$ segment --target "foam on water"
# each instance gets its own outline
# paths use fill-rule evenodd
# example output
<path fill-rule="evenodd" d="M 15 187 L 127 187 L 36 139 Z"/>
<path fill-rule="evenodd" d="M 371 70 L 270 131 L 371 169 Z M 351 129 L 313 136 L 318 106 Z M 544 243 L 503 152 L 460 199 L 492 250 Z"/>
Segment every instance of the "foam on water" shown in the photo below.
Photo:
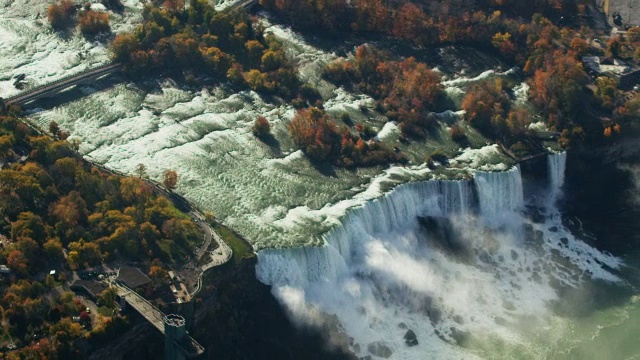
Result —
<path fill-rule="evenodd" d="M 492 221 L 503 216 L 519 212 L 524 207 L 524 202 L 522 184 L 519 168 L 516 166 L 510 170 L 502 172 L 476 172 L 475 179 L 476 190 L 478 194 L 480 210 L 481 214 Z"/>
<path fill-rule="evenodd" d="M 562 192 L 562 188 L 564 184 L 564 180 L 565 176 L 564 171 L 566 164 L 566 152 L 563 152 L 549 156 L 547 162 L 549 178 L 549 200 L 553 202 L 557 200 L 561 196 Z"/>
<path fill-rule="evenodd" d="M 617 282 L 617 277 L 604 269 L 604 265 L 614 269 L 621 265 L 620 260 L 590 247 L 571 234 L 563 225 L 557 209 L 549 209 L 545 223 L 534 223 L 523 216 L 524 203 L 520 175 L 517 167 L 504 172 L 477 172 L 474 181 L 428 181 L 401 185 L 386 195 L 348 213 L 341 225 L 325 235 L 325 246 L 282 250 L 268 249 L 259 252 L 256 273 L 262 283 L 273 285 L 274 294 L 290 312 L 293 318 L 305 324 L 323 324 L 327 319 L 321 314 L 337 315 L 341 331 L 354 340 L 350 348 L 359 356 L 372 355 L 380 345 L 390 350 L 394 359 L 455 358 L 488 355 L 480 349 L 463 349 L 455 344 L 462 337 L 482 339 L 486 336 L 497 337 L 510 346 L 527 348 L 531 356 L 541 356 L 546 350 L 530 345 L 529 334 L 554 324 L 554 315 L 549 309 L 550 302 L 557 300 L 557 285 L 577 287 L 588 277 Z M 450 234 L 458 250 L 452 253 L 444 248 L 437 232 L 425 231 L 417 218 L 426 216 L 433 218 Z M 558 187 L 564 162 L 552 154 L 549 161 L 558 166 L 551 182 Z M 405 345 L 403 337 L 408 328 L 416 333 L 420 345 L 411 348 Z M 488 357 L 499 357 L 505 355 L 492 354 Z"/>
<path fill-rule="evenodd" d="M 103 43 L 84 38 L 78 29 L 72 29 L 67 33 L 56 33 L 50 28 L 46 16 L 46 12 L 49 2 L 36 0 L 15 0 L 0 6 L 0 51 L 2 55 L 0 59 L 0 72 L 4 81 L 0 83 L 0 97 L 6 97 L 22 91 L 13 86 L 13 81 L 4 79 L 22 74 L 26 75 L 24 82 L 28 88 L 49 82 L 106 63 L 110 60 L 108 52 Z M 142 3 L 136 0 L 124 0 L 125 10 L 122 14 L 110 12 L 111 29 L 114 33 L 131 30 L 141 18 Z"/>

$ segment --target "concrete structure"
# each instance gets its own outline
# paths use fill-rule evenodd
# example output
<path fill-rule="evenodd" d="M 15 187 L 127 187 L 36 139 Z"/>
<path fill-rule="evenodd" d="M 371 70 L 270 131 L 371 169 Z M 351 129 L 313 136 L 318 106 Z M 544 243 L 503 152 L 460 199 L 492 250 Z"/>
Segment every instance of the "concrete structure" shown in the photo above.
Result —
<path fill-rule="evenodd" d="M 98 296 L 108 287 L 102 283 L 92 280 L 75 280 L 70 287 L 72 291 L 81 292 L 88 296 L 92 301 L 97 301 Z"/>
<path fill-rule="evenodd" d="M 612 19 L 613 14 L 619 14 L 621 18 L 621 22 L 624 24 L 628 24 L 631 26 L 640 26 L 640 3 L 636 0 L 598 0 L 598 4 L 601 5 L 606 15 L 611 26 L 617 26 Z"/>
<path fill-rule="evenodd" d="M 117 63 L 115 64 L 108 64 L 95 68 L 86 70 L 86 71 L 63 78 L 48 84 L 45 84 L 35 88 L 27 90 L 11 97 L 4 99 L 3 106 L 7 106 L 15 104 L 19 105 L 23 105 L 41 98 L 54 96 L 63 91 L 73 86 L 83 84 L 90 83 L 101 77 L 106 76 L 121 70 L 121 64 Z"/>
<path fill-rule="evenodd" d="M 165 316 L 164 320 L 165 338 L 165 360 L 184 360 L 185 358 L 180 345 L 188 336 L 186 329 L 186 323 L 183 317 L 173 314 Z"/>
<path fill-rule="evenodd" d="M 640 82 L 640 69 L 634 65 L 632 65 L 618 59 L 613 59 L 595 56 L 586 56 L 582 58 L 582 60 L 585 69 L 590 75 L 595 77 L 602 76 L 613 77 L 618 83 L 621 90 L 630 90 L 637 84 Z"/>
<path fill-rule="evenodd" d="M 176 315 L 171 315 L 167 316 L 148 301 L 122 283 L 116 283 L 115 286 L 121 300 L 125 302 L 135 309 L 148 321 L 162 333 L 165 335 L 165 352 L 169 348 L 170 355 L 176 357 L 169 357 L 165 354 L 165 360 L 195 358 L 202 354 L 205 350 L 197 341 L 190 337 L 186 331 L 184 319 Z M 169 320 L 169 326 L 167 326 L 167 320 Z"/>
<path fill-rule="evenodd" d="M 145 285 L 150 283 L 151 279 L 138 268 L 134 267 L 125 266 L 120 268 L 118 272 L 117 280 L 123 283 L 127 286 L 134 289 Z"/>

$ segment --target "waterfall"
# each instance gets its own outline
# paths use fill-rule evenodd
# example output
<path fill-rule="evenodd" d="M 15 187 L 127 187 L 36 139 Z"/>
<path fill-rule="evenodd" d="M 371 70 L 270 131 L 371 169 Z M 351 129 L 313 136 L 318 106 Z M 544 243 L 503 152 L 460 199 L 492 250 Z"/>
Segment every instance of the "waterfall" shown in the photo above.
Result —
<path fill-rule="evenodd" d="M 549 182 L 550 193 L 549 194 L 549 201 L 553 204 L 562 194 L 562 188 L 564 184 L 565 175 L 566 157 L 566 152 L 561 152 L 563 153 L 551 154 L 547 157 L 547 163 Z"/>
<path fill-rule="evenodd" d="M 342 226 L 336 227 L 324 236 L 325 245 L 321 247 L 307 247 L 288 249 L 266 249 L 259 252 L 256 270 L 258 279 L 265 284 L 278 285 L 304 286 L 315 281 L 332 281 L 339 277 L 346 269 L 357 248 L 364 245 L 372 234 L 392 232 L 396 229 L 401 229 L 421 215 L 436 215 L 441 216 L 457 213 L 466 213 L 472 209 L 474 198 L 473 189 L 470 181 L 462 180 L 460 181 L 431 181 L 403 184 L 384 196 L 350 212 L 342 221 Z"/>
<path fill-rule="evenodd" d="M 481 214 L 489 219 L 496 219 L 507 213 L 512 213 L 520 211 L 523 207 L 524 203 L 522 183 L 519 167 L 515 166 L 511 170 L 504 172 L 477 172 L 475 178 L 476 190 L 478 194 L 479 205 Z"/>
<path fill-rule="evenodd" d="M 324 246 L 286 249 L 266 249 L 259 252 L 256 273 L 258 280 L 273 287 L 272 292 L 294 320 L 302 324 L 334 327 L 335 318 L 339 320 L 339 329 L 350 337 L 350 349 L 359 357 L 387 354 L 394 359 L 413 360 L 428 358 L 470 358 L 469 353 L 454 344 L 459 333 L 496 336 L 507 341 L 529 341 L 528 335 L 518 333 L 521 327 L 552 316 L 547 305 L 559 300 L 554 283 L 576 288 L 584 278 L 597 278 L 607 281 L 617 281 L 617 277 L 604 268 L 618 269 L 620 262 L 615 257 L 601 253 L 579 240 L 564 227 L 559 216 L 549 216 L 541 223 L 532 222 L 520 214 L 525 205 L 519 167 L 503 172 L 477 172 L 473 181 L 428 181 L 403 184 L 381 197 L 351 211 L 341 220 L 342 224 L 324 235 Z M 418 219 L 422 216 L 446 217 L 449 229 L 460 251 L 456 253 L 445 250 Z M 557 191 L 562 185 L 564 154 L 549 156 L 550 182 Z M 419 339 L 420 344 L 409 348 L 404 337 L 409 328 Z"/>

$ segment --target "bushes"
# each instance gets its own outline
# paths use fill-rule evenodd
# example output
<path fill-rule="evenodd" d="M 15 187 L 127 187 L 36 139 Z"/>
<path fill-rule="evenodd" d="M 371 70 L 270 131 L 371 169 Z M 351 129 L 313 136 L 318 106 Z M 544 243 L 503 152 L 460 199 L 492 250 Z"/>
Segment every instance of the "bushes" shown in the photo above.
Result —
<path fill-rule="evenodd" d="M 401 123 L 400 128 L 407 137 L 422 138 L 426 137 L 429 127 L 434 124 L 432 117 L 428 115 L 430 111 L 437 109 L 444 95 L 444 88 L 441 83 L 441 78 L 437 73 L 431 70 L 423 63 L 417 61 L 412 57 L 408 58 L 403 61 L 390 61 L 386 54 L 376 48 L 368 46 L 360 46 L 356 51 L 355 57 L 351 60 L 339 60 L 328 65 L 324 70 L 324 77 L 338 84 L 346 84 L 353 83 L 362 91 L 374 97 L 387 116 Z"/>
<path fill-rule="evenodd" d="M 54 30 L 59 31 L 64 29 L 73 24 L 73 17 L 75 14 L 76 10 L 75 6 L 72 1 L 68 0 L 62 0 L 58 3 L 55 3 L 50 5 L 47 10 L 47 16 L 50 24 Z"/>
<path fill-rule="evenodd" d="M 110 32 L 109 15 L 106 13 L 101 12 L 97 12 L 90 10 L 85 10 L 80 16 L 78 20 L 78 24 L 83 35 L 88 36 L 94 36 L 99 33 L 106 32 Z"/>
<path fill-rule="evenodd" d="M 253 135 L 261 139 L 267 137 L 270 133 L 270 125 L 267 119 L 266 118 L 262 116 L 258 116 L 256 120 L 252 129 Z"/>
<path fill-rule="evenodd" d="M 462 103 L 462 107 L 466 113 L 466 118 L 470 123 L 474 127 L 487 136 L 496 136 L 499 132 L 495 130 L 503 123 L 510 105 L 509 99 L 507 95 L 503 90 L 502 81 L 498 80 L 486 81 L 472 87 L 467 93 Z"/>
<path fill-rule="evenodd" d="M 50 5 L 47 11 L 47 16 L 50 24 L 54 30 L 58 31 L 63 30 L 71 26 L 74 22 L 74 17 L 76 14 L 76 7 L 72 1 L 68 0 L 61 0 L 60 3 L 55 3 Z M 77 22 L 83 35 L 88 36 L 93 36 L 99 33 L 110 31 L 109 16 L 107 13 L 91 11 L 87 6 L 79 15 Z M 117 3 L 119 0 L 113 0 Z"/>
<path fill-rule="evenodd" d="M 165 71 L 174 71 L 178 74 L 190 73 L 194 79 L 199 75 L 214 76 L 218 79 L 226 79 L 236 86 L 248 87 L 255 91 L 281 97 L 288 100 L 298 98 L 301 84 L 297 76 L 297 72 L 292 64 L 286 57 L 281 43 L 273 36 L 265 35 L 260 26 L 255 26 L 244 11 L 218 12 L 206 1 L 191 1 L 187 10 L 178 4 L 162 8 L 146 5 L 143 11 L 143 23 L 134 32 L 118 34 L 111 45 L 112 59 L 122 62 L 125 71 L 133 75 L 139 75 L 151 70 Z"/>
<path fill-rule="evenodd" d="M 466 143 L 468 139 L 467 138 L 464 128 L 457 124 L 453 124 L 455 125 L 452 125 L 449 131 L 451 138 L 456 142 L 460 144 L 462 144 Z"/>
<path fill-rule="evenodd" d="M 335 165 L 344 167 L 373 166 L 397 162 L 404 163 L 407 159 L 401 154 L 397 153 L 378 142 L 366 141 L 359 136 L 352 135 L 345 127 L 339 128 L 331 117 L 318 108 L 310 108 L 299 111 L 289 125 L 289 131 L 296 145 L 302 149 L 312 160 L 329 162 Z"/>

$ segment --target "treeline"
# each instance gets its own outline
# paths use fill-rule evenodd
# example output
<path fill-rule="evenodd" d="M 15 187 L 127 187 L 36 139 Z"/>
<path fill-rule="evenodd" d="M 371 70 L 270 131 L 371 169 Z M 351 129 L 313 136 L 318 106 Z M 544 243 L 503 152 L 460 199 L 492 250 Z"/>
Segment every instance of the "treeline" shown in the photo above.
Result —
<path fill-rule="evenodd" d="M 445 1 L 395 2 L 379 0 L 260 0 L 260 4 L 268 10 L 277 14 L 299 29 L 327 31 L 333 33 L 344 31 L 377 32 L 401 36 L 408 35 L 429 43 L 451 39 L 455 34 L 449 32 L 449 26 L 460 21 L 465 21 L 461 15 L 467 16 L 477 11 L 492 12 L 498 10 L 519 16 L 529 17 L 536 13 L 552 16 L 573 15 L 583 11 L 586 1 L 580 0 L 463 0 Z"/>
<path fill-rule="evenodd" d="M 90 315 L 85 311 L 86 307 L 72 291 L 59 292 L 54 289 L 57 285 L 50 275 L 45 282 L 23 279 L 14 281 L 7 286 L 3 284 L 0 302 L 0 314 L 5 321 L 0 331 L 3 337 L 11 339 L 18 349 L 2 354 L 4 359 L 10 360 L 31 359 L 69 360 L 86 358 L 86 351 L 89 345 L 97 347 L 118 335 L 129 321 L 121 316 L 107 318 L 96 314 L 96 320 L 92 322 Z M 115 296 L 113 290 L 106 290 L 99 298 L 102 304 L 113 303 Z"/>
<path fill-rule="evenodd" d="M 143 23 L 134 32 L 118 34 L 110 46 L 115 60 L 123 63 L 129 74 L 143 74 L 151 70 L 164 71 L 188 72 L 194 75 L 202 74 L 211 75 L 225 79 L 238 86 L 248 87 L 259 92 L 281 96 L 287 99 L 294 99 L 304 95 L 295 69 L 286 58 L 282 45 L 274 36 L 266 36 L 258 24 L 254 23 L 242 9 L 218 12 L 205 0 L 191 0 L 185 9 L 175 2 L 165 2 L 163 8 L 146 5 L 143 12 Z"/>
<path fill-rule="evenodd" d="M 331 163 L 338 166 L 350 168 L 352 167 L 382 165 L 392 163 L 403 163 L 408 160 L 401 154 L 376 141 L 363 139 L 361 134 L 354 135 L 345 127 L 338 127 L 332 117 L 320 109 L 313 107 L 307 109 L 299 110 L 289 125 L 289 132 L 295 144 L 301 148 L 312 160 Z M 358 127 L 363 131 L 363 127 Z"/>
<path fill-rule="evenodd" d="M 187 216 L 176 209 L 167 198 L 155 195 L 151 187 L 141 179 L 112 176 L 99 171 L 75 155 L 67 142 L 61 140 L 53 141 L 45 136 L 38 136 L 16 118 L 0 117 L 0 138 L 11 144 L 11 148 L 4 151 L 1 160 L 9 163 L 0 172 L 0 234 L 6 236 L 5 246 L 0 250 L 0 263 L 6 264 L 17 277 L 37 274 L 63 261 L 73 269 L 99 264 L 120 256 L 127 259 L 143 261 L 158 258 L 166 262 L 183 260 L 199 237 L 197 227 Z M 24 161 L 15 161 L 16 153 L 26 154 L 28 158 Z"/>
<path fill-rule="evenodd" d="M 466 44 L 495 51 L 510 63 L 520 66 L 530 88 L 529 98 L 538 109 L 549 128 L 563 133 L 562 142 L 568 145 L 572 140 L 580 140 L 587 136 L 594 139 L 601 138 L 603 133 L 602 125 L 586 114 L 584 86 L 589 80 L 579 59 L 591 51 L 588 41 L 592 35 L 586 30 L 579 32 L 559 27 L 538 13 L 528 22 L 511 19 L 498 12 L 488 15 L 482 12 L 466 13 L 462 16 L 436 18 L 427 16 L 423 9 L 411 3 L 406 3 L 393 12 L 395 21 L 388 29 L 390 35 L 410 41 L 419 46 L 450 44 Z M 325 75 L 329 80 L 342 85 L 351 84 L 378 100 L 382 110 L 392 119 L 400 121 L 405 136 L 425 137 L 434 120 L 428 116 L 428 110 L 435 111 L 443 98 L 439 76 L 411 58 L 401 61 L 389 61 L 382 52 L 371 47 L 364 46 L 357 49 L 353 57 L 336 61 L 325 68 Z M 514 143 L 525 133 L 532 116 L 525 108 L 511 109 L 511 91 L 501 82 L 488 81 L 475 86 L 468 91 L 462 105 L 468 121 L 488 137 Z M 605 83 L 600 87 L 603 101 L 615 102 L 615 92 L 611 89 L 612 83 Z M 634 52 L 627 47 L 613 45 L 608 47 L 625 49 L 630 58 Z"/>
<path fill-rule="evenodd" d="M 363 45 L 356 50 L 353 58 L 346 60 L 341 60 L 328 64 L 324 71 L 324 75 L 328 80 L 341 85 L 355 85 L 359 90 L 368 94 L 378 101 L 380 109 L 392 120 L 400 122 L 400 127 L 405 137 L 426 138 L 428 131 L 437 123 L 429 112 L 439 109 L 444 98 L 444 91 L 439 74 L 431 70 L 423 63 L 418 62 L 412 57 L 402 61 L 393 61 L 382 51 L 374 47 Z"/>
<path fill-rule="evenodd" d="M 179 211 L 166 198 L 154 195 L 152 190 L 142 179 L 118 177 L 101 172 L 78 157 L 73 149 L 78 145 L 61 140 L 67 137 L 54 122 L 50 128 L 54 139 L 37 134 L 17 118 L 3 115 L 0 119 L 0 220 L 0 263 L 8 267 L 10 273 L 0 276 L 0 317 L 4 320 L 0 335 L 4 339 L 11 339 L 19 348 L 4 355 L 8 359 L 81 359 L 87 346 L 78 343 L 87 341 L 96 346 L 113 336 L 126 324 L 126 320 L 119 317 L 105 318 L 98 315 L 94 322 L 86 311 L 86 307 L 72 292 L 60 292 L 54 289 L 66 280 L 67 272 L 59 270 L 57 278 L 48 274 L 51 269 L 82 268 L 118 258 L 159 264 L 182 260 L 200 238 L 196 225 L 185 214 Z M 99 304 L 109 307 L 115 299 L 114 289 L 108 289 L 99 296 Z"/>

